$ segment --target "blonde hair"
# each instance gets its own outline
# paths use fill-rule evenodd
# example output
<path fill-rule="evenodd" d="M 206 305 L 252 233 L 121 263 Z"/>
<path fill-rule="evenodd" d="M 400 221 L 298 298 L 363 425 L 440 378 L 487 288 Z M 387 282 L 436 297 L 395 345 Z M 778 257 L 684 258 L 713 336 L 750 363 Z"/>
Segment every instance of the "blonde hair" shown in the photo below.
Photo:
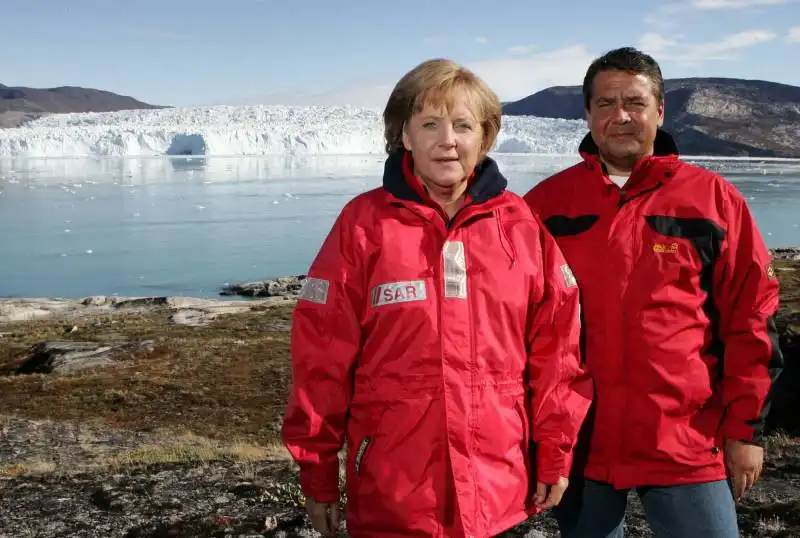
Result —
<path fill-rule="evenodd" d="M 383 113 L 386 150 L 389 154 L 403 147 L 402 135 L 406 124 L 414 114 L 422 110 L 426 105 L 452 107 L 457 90 L 463 90 L 470 95 L 473 107 L 472 111 L 481 124 L 483 133 L 482 158 L 491 149 L 495 142 L 500 129 L 502 109 L 497 95 L 489 88 L 487 84 L 471 71 L 450 60 L 441 58 L 425 61 L 407 73 L 400 79 L 391 93 Z"/>

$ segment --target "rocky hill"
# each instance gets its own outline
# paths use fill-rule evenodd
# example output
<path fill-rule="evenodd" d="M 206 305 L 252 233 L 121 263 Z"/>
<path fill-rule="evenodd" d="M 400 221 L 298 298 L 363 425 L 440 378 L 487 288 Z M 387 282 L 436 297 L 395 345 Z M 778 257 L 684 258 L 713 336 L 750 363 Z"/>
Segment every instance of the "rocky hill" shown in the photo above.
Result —
<path fill-rule="evenodd" d="M 665 129 L 675 136 L 681 153 L 687 155 L 800 157 L 800 144 L 796 143 L 800 136 L 800 87 L 765 81 L 728 78 L 682 78 L 665 80 L 666 116 Z M 510 115 L 532 115 L 551 118 L 580 119 L 585 117 L 581 86 L 560 86 L 546 89 L 517 101 L 504 105 L 504 113 Z"/>
<path fill-rule="evenodd" d="M 124 96 L 106 91 L 88 88 L 66 86 L 62 87 L 43 89 L 24 87 L 11 87 L 0 84 L 0 127 L 16 127 L 26 122 L 47 114 L 58 113 L 91 112 L 109 112 L 132 109 L 143 109 L 166 108 L 142 102 L 128 96 Z"/>

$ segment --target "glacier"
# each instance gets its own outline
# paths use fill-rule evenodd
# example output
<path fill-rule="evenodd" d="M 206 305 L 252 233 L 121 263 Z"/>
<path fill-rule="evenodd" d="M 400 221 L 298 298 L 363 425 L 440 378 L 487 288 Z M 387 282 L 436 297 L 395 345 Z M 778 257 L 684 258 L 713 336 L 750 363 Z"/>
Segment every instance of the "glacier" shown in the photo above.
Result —
<path fill-rule="evenodd" d="M 233 156 L 304 155 L 384 155 L 382 110 L 344 106 L 288 106 L 266 105 L 230 106 L 221 105 L 149 110 L 131 110 L 118 112 L 57 114 L 43 117 L 17 128 L 0 129 L 0 157 L 40 158 L 71 157 Z M 492 153 L 513 154 L 575 155 L 580 141 L 587 131 L 585 121 L 552 119 L 528 116 L 505 116 Z"/>

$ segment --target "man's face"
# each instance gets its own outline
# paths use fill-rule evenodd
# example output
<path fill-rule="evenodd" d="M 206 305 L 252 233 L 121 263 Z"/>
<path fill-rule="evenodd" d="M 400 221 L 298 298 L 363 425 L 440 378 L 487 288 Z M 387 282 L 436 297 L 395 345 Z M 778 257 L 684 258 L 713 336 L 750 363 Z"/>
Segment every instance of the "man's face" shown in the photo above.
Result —
<path fill-rule="evenodd" d="M 593 81 L 592 97 L 589 108 L 586 112 L 590 130 L 601 156 L 613 162 L 634 162 L 643 156 L 652 154 L 657 130 L 663 123 L 664 115 L 664 104 L 656 99 L 652 81 L 645 75 L 616 70 L 600 71 Z"/>

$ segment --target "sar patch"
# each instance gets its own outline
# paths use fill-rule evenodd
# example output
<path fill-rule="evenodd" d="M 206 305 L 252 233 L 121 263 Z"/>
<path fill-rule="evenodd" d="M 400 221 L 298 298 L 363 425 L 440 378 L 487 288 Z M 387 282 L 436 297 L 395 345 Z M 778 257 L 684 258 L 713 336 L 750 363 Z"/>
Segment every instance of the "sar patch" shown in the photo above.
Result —
<path fill-rule="evenodd" d="M 567 288 L 577 287 L 577 281 L 571 269 L 568 264 L 560 265 L 560 269 L 565 282 Z"/>
<path fill-rule="evenodd" d="M 767 264 L 765 268 L 768 279 L 772 280 L 776 278 L 776 272 L 774 266 L 775 265 L 771 262 Z"/>
<path fill-rule="evenodd" d="M 320 304 L 326 304 L 327 302 L 330 284 L 330 280 L 321 279 L 313 277 L 307 277 L 299 294 L 298 299 Z"/>
<path fill-rule="evenodd" d="M 381 284 L 376 286 L 372 289 L 370 294 L 372 307 L 378 307 L 392 304 L 419 301 L 423 301 L 427 298 L 425 281 L 421 280 L 405 281 Z"/>

